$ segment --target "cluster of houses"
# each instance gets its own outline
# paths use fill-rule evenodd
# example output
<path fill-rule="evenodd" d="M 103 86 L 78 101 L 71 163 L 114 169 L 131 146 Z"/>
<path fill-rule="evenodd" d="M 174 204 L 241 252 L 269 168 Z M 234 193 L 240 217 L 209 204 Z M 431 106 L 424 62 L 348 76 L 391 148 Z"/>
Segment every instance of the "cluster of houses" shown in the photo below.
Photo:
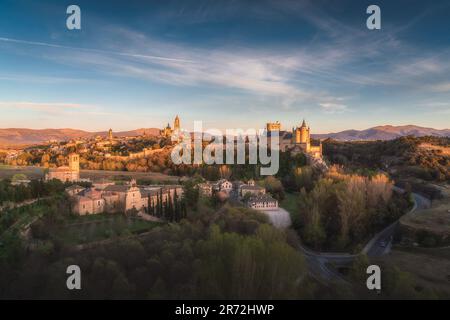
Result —
<path fill-rule="evenodd" d="M 210 197 L 219 192 L 224 193 L 229 196 L 233 195 L 236 198 L 242 202 L 244 202 L 247 207 L 258 210 L 274 210 L 278 209 L 278 201 L 268 194 L 266 192 L 266 188 L 256 185 L 254 180 L 250 180 L 246 183 L 239 181 L 231 182 L 225 179 L 222 179 L 215 182 L 207 182 L 198 184 L 198 189 L 203 196 Z"/>
<path fill-rule="evenodd" d="M 72 207 L 73 212 L 80 215 L 85 215 L 103 213 L 111 213 L 126 212 L 133 209 L 142 212 L 147 212 L 150 206 L 156 206 L 159 200 L 166 204 L 169 200 L 174 202 L 183 196 L 183 189 L 181 185 L 153 185 L 139 186 L 134 179 L 129 183 L 121 185 L 117 185 L 112 182 L 103 181 L 93 184 L 91 188 L 86 188 L 76 185 L 71 186 L 66 189 L 66 193 L 71 197 Z"/>

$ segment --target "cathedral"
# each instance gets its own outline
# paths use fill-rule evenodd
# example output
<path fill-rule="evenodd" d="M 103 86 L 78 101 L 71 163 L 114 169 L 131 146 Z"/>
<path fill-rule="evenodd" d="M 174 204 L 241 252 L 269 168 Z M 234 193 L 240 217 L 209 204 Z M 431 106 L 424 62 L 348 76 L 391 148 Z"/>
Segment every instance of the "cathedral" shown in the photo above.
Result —
<path fill-rule="evenodd" d="M 180 130 L 180 120 L 178 116 L 178 114 L 174 120 L 173 129 L 171 128 L 169 122 L 166 127 L 160 131 L 160 134 L 165 137 L 171 137 L 174 133 L 178 133 Z"/>

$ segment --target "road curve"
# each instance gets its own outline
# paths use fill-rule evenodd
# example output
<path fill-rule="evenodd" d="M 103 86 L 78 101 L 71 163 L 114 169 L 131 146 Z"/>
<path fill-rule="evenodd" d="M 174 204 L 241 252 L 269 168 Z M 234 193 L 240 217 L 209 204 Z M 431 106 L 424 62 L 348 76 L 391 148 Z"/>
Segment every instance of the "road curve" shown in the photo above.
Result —
<path fill-rule="evenodd" d="M 326 281 L 334 281 L 347 283 L 343 278 L 341 274 L 334 269 L 330 268 L 328 264 L 332 264 L 336 266 L 346 266 L 353 262 L 358 255 L 356 254 L 319 252 L 313 251 L 301 245 L 300 245 L 298 249 L 304 253 L 310 273 L 316 278 L 319 277 Z M 399 222 L 399 219 L 377 234 L 370 240 L 361 252 L 362 254 L 366 254 L 370 257 L 375 257 L 383 255 L 389 252 L 392 244 L 392 239 Z M 424 197 L 416 193 L 412 193 L 414 204 L 413 208 L 407 213 L 409 214 L 421 209 L 425 209 L 430 207 L 430 201 Z M 404 190 L 394 186 L 394 190 L 400 192 L 404 192 Z"/>

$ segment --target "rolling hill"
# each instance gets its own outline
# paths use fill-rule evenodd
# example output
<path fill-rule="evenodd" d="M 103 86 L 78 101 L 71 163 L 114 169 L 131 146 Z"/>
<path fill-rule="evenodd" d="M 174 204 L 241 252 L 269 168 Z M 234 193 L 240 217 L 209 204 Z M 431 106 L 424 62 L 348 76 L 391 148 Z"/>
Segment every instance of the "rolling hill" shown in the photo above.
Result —
<path fill-rule="evenodd" d="M 347 130 L 335 133 L 321 134 L 312 134 L 312 137 L 317 139 L 332 138 L 338 140 L 346 141 L 367 140 L 391 140 L 403 136 L 411 135 L 416 137 L 425 136 L 429 136 L 450 137 L 450 129 L 444 129 L 442 130 L 411 125 L 397 126 L 385 125 L 383 126 L 378 126 L 364 130 Z"/>
<path fill-rule="evenodd" d="M 15 128 L 8 128 L 6 129 L 0 129 L 0 145 L 6 146 L 17 145 L 23 145 L 38 144 L 46 141 L 53 140 L 62 141 L 79 138 L 85 138 L 99 136 L 107 136 L 107 131 L 99 132 L 91 132 L 74 129 L 37 129 Z M 114 136 L 124 137 L 125 136 L 135 136 L 142 135 L 144 132 L 148 135 L 159 135 L 159 129 L 153 128 L 141 128 L 135 130 L 118 132 L 114 132 Z"/>
<path fill-rule="evenodd" d="M 346 141 L 367 140 L 389 140 L 408 135 L 419 136 L 425 136 L 430 135 L 443 137 L 444 136 L 450 136 L 450 129 L 446 129 L 440 130 L 412 125 L 398 126 L 386 125 L 371 128 L 364 130 L 347 130 L 335 133 L 319 134 L 312 134 L 312 137 L 318 139 L 332 138 L 338 140 Z M 74 129 L 37 129 L 15 128 L 9 128 L 5 129 L 0 129 L 0 145 L 4 146 L 37 144 L 51 140 L 63 141 L 78 138 L 83 138 L 108 135 L 106 131 L 98 132 L 91 132 Z M 141 135 L 145 132 L 148 135 L 159 135 L 159 129 L 153 128 L 141 128 L 133 130 L 118 132 L 114 132 L 114 136 L 122 137 L 125 136 L 136 136 Z"/>

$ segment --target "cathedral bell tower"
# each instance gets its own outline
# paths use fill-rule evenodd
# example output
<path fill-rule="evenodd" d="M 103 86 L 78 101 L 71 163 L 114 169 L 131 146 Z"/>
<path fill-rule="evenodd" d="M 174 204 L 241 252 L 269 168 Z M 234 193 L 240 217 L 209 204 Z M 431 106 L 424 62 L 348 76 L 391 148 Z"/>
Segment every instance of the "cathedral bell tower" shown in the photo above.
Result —
<path fill-rule="evenodd" d="M 179 132 L 180 128 L 180 120 L 178 116 L 179 115 L 177 115 L 174 121 L 174 130 L 178 130 Z"/>

